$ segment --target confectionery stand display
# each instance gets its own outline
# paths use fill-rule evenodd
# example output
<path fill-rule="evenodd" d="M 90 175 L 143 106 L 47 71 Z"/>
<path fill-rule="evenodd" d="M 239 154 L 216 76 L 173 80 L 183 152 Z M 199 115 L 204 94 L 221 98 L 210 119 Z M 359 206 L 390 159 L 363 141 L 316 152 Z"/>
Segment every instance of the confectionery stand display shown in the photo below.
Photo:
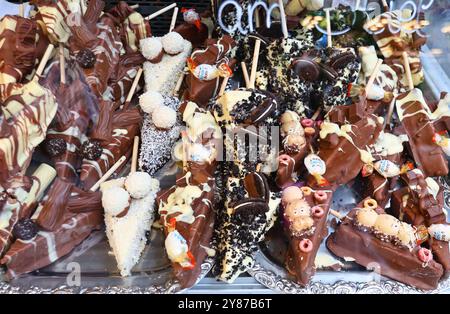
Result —
<path fill-rule="evenodd" d="M 25 3 L 2 2 L 0 25 L 0 293 L 174 293 L 178 292 L 293 293 L 438 293 L 450 290 L 450 230 L 449 217 L 450 95 L 448 46 L 450 25 L 445 19 L 450 9 L 446 1 L 409 1 L 237 0 L 170 1 L 36 0 Z"/>

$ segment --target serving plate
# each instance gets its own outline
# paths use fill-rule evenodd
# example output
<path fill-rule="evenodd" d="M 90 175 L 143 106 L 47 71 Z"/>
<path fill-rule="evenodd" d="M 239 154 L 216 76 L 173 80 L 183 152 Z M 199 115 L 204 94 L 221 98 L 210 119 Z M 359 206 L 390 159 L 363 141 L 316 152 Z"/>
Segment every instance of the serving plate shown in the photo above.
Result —
<path fill-rule="evenodd" d="M 8 283 L 4 281 L 0 282 L 0 293 L 179 293 L 183 291 L 178 281 L 173 278 L 171 265 L 165 251 L 163 231 L 155 223 L 149 236 L 149 243 L 146 247 L 138 264 L 133 268 L 132 275 L 128 277 L 121 277 L 119 273 L 115 259 L 111 252 L 104 230 L 95 231 L 69 254 L 50 265 L 46 267 L 14 280 Z M 169 188 L 174 184 L 177 167 L 173 162 L 168 162 L 155 176 L 160 182 L 161 189 Z M 201 266 L 201 273 L 198 279 L 197 283 L 211 271 L 214 262 L 213 258 L 207 258 Z M 129 173 L 129 164 L 119 174 Z"/>
<path fill-rule="evenodd" d="M 335 294 L 356 293 L 365 293 L 388 294 L 398 293 L 402 294 L 411 293 L 439 293 L 450 289 L 450 278 L 441 281 L 436 290 L 426 291 L 415 288 L 379 275 L 375 270 L 368 270 L 350 261 L 346 261 L 337 258 L 326 248 L 325 241 L 321 244 L 317 255 L 316 262 L 328 266 L 318 270 L 308 285 L 304 287 L 296 283 L 295 278 L 286 271 L 283 265 L 287 244 L 278 219 L 277 223 L 267 235 L 265 240 L 261 243 L 255 258 L 255 265 L 247 272 L 257 281 L 274 292 L 292 294 L 316 294 L 331 293 Z M 341 186 L 334 194 L 331 207 L 344 214 L 355 206 L 362 198 L 358 190 L 358 185 L 356 182 L 353 187 Z M 438 178 L 444 189 L 444 206 L 448 213 L 450 207 L 450 176 Z M 333 232 L 332 223 L 335 218 L 330 215 L 328 219 L 328 225 L 329 233 Z M 340 271 L 331 271 L 336 265 L 340 265 Z"/>

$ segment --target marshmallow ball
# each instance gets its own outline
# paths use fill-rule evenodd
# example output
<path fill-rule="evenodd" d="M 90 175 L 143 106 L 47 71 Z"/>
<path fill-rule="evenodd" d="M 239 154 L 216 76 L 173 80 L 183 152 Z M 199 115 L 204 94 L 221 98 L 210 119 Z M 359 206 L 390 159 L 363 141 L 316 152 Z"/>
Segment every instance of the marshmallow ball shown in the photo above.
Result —
<path fill-rule="evenodd" d="M 164 129 L 168 129 L 174 126 L 176 122 L 177 116 L 176 111 L 173 109 L 169 107 L 165 106 L 160 106 L 154 110 L 152 114 L 152 118 L 153 122 L 157 128 Z"/>
<path fill-rule="evenodd" d="M 304 136 L 295 134 L 291 134 L 287 136 L 287 140 L 286 142 L 288 146 L 296 146 L 299 148 L 301 148 L 305 146 L 306 144 L 306 140 Z"/>
<path fill-rule="evenodd" d="M 128 192 L 132 198 L 139 199 L 144 197 L 150 193 L 152 186 L 152 178 L 148 173 L 144 172 L 134 172 L 127 177 L 125 181 L 125 187 Z"/>
<path fill-rule="evenodd" d="M 367 208 L 362 208 L 357 211 L 356 216 L 357 222 L 361 225 L 365 227 L 373 227 L 375 224 L 378 217 L 378 215 L 373 209 Z"/>
<path fill-rule="evenodd" d="M 119 215 L 125 209 L 130 205 L 130 195 L 126 190 L 121 187 L 116 186 L 106 190 L 102 193 L 102 205 L 106 213 L 107 213 L 113 216 Z"/>
<path fill-rule="evenodd" d="M 162 95 L 158 92 L 152 91 L 147 91 L 147 92 L 141 95 L 139 99 L 139 104 L 143 111 L 149 114 L 152 114 L 155 109 L 159 107 L 164 105 L 164 99 Z"/>
<path fill-rule="evenodd" d="M 183 51 L 184 47 L 184 40 L 182 36 L 179 33 L 175 32 L 169 32 L 169 33 L 162 37 L 161 41 L 164 49 L 167 53 L 171 55 L 175 55 Z"/>
<path fill-rule="evenodd" d="M 282 201 L 285 206 L 295 200 L 304 198 L 303 197 L 303 194 L 300 188 L 296 186 L 290 186 L 283 190 L 282 197 Z"/>
<path fill-rule="evenodd" d="M 159 56 L 163 48 L 163 43 L 162 45 L 161 40 L 155 37 L 148 37 L 150 38 L 145 38 L 140 40 L 141 54 L 148 60 L 150 60 L 154 59 Z"/>
<path fill-rule="evenodd" d="M 386 235 L 391 236 L 397 236 L 398 233 L 400 228 L 400 221 L 396 218 L 393 216 L 386 214 L 380 214 L 378 216 L 374 226 L 375 229 L 380 232 Z"/>

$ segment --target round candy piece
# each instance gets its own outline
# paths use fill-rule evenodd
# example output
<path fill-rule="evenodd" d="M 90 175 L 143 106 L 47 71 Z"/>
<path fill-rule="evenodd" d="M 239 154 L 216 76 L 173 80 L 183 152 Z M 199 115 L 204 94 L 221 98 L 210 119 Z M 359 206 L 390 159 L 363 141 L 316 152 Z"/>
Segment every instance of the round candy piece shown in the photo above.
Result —
<path fill-rule="evenodd" d="M 182 36 L 179 33 L 175 32 L 169 32 L 169 33 L 162 37 L 161 41 L 164 49 L 167 53 L 171 55 L 175 55 L 183 51 L 184 47 L 184 40 Z"/>
<path fill-rule="evenodd" d="M 164 98 L 159 92 L 153 91 L 147 91 L 139 97 L 139 104 L 141 108 L 145 113 L 152 114 L 155 109 L 159 107 L 164 105 Z"/>
<path fill-rule="evenodd" d="M 49 139 L 46 143 L 45 147 L 48 154 L 52 157 L 58 156 L 65 152 L 67 148 L 67 145 L 65 140 L 61 138 L 52 138 L 54 139 Z"/>
<path fill-rule="evenodd" d="M 150 38 L 141 39 L 140 43 L 141 51 L 142 55 L 148 60 L 151 61 L 155 59 L 159 56 L 160 56 L 162 51 L 163 51 L 163 46 L 160 39 L 155 37 L 148 37 Z"/>
<path fill-rule="evenodd" d="M 312 251 L 313 249 L 313 244 L 311 240 L 307 239 L 302 239 L 299 244 L 299 248 L 302 252 L 307 253 Z"/>
<path fill-rule="evenodd" d="M 320 75 L 320 69 L 319 65 L 315 61 L 310 58 L 306 57 L 302 57 L 298 59 L 296 59 L 292 62 L 292 66 L 295 73 L 302 79 L 306 81 L 312 82 L 317 81 Z"/>
<path fill-rule="evenodd" d="M 95 65 L 96 61 L 96 57 L 94 53 L 89 49 L 86 48 L 79 51 L 76 57 L 76 59 L 78 63 L 81 67 L 86 69 L 91 68 Z"/>
<path fill-rule="evenodd" d="M 418 251 L 418 256 L 421 261 L 425 263 L 427 263 L 433 260 L 433 256 L 432 252 L 428 249 L 424 248 L 420 248 Z"/>
<path fill-rule="evenodd" d="M 356 213 L 356 218 L 358 223 L 363 226 L 369 228 L 374 226 L 378 217 L 378 215 L 373 209 L 367 208 L 361 208 L 363 209 L 359 209 Z"/>
<path fill-rule="evenodd" d="M 400 228 L 400 221 L 396 218 L 393 216 L 386 214 L 380 214 L 378 216 L 374 226 L 375 229 L 380 232 L 386 235 L 391 236 L 397 236 L 398 233 Z"/>
<path fill-rule="evenodd" d="M 106 213 L 107 213 L 113 216 L 117 216 L 121 214 L 125 209 L 129 207 L 130 203 L 130 196 L 128 192 L 124 189 L 120 187 L 113 187 L 102 192 L 102 205 Z"/>
<path fill-rule="evenodd" d="M 33 220 L 26 218 L 19 220 L 16 224 L 13 229 L 13 234 L 15 238 L 23 240 L 29 240 L 33 239 L 36 235 L 38 231 L 38 227 L 37 226 L 34 222 Z"/>
<path fill-rule="evenodd" d="M 98 141 L 85 141 L 82 145 L 80 149 L 80 153 L 83 158 L 90 160 L 94 160 L 99 159 L 102 154 L 103 149 Z"/>
<path fill-rule="evenodd" d="M 298 199 L 289 203 L 285 209 L 284 215 L 289 219 L 293 220 L 296 218 L 303 216 L 309 217 L 311 212 L 311 209 L 308 203 L 303 199 Z"/>
<path fill-rule="evenodd" d="M 152 178 L 148 173 L 139 171 L 129 174 L 125 181 L 125 187 L 128 192 L 131 196 L 131 197 L 135 199 L 139 199 L 144 197 L 150 193 L 152 186 Z"/>
<path fill-rule="evenodd" d="M 177 115 L 175 110 L 169 107 L 165 106 L 160 106 L 154 110 L 152 114 L 152 118 L 153 122 L 157 128 L 164 129 L 168 129 L 172 128 L 175 124 L 176 123 Z"/>
<path fill-rule="evenodd" d="M 283 190 L 282 197 L 282 202 L 285 206 L 295 200 L 304 198 L 303 197 L 303 194 L 299 187 L 295 186 L 290 186 Z"/>

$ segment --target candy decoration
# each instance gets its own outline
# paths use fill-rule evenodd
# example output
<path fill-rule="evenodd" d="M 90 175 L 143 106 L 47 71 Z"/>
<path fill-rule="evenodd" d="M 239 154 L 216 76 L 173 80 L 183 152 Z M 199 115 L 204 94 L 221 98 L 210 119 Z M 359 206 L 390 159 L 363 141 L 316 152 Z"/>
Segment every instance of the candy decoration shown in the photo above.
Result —
<path fill-rule="evenodd" d="M 377 201 L 374 199 L 370 198 L 370 199 L 365 200 L 363 204 L 364 208 L 372 209 L 376 209 L 378 206 Z"/>
<path fill-rule="evenodd" d="M 374 169 L 382 176 L 386 178 L 391 178 L 396 176 L 400 174 L 400 169 L 397 165 L 392 162 L 388 160 L 380 160 L 376 162 L 375 162 L 373 166 Z"/>
<path fill-rule="evenodd" d="M 438 240 L 443 241 L 449 242 L 450 240 L 450 225 L 444 224 L 432 224 L 428 229 L 429 235 Z"/>
<path fill-rule="evenodd" d="M 299 247 L 302 252 L 307 253 L 311 252 L 313 248 L 313 244 L 311 240 L 307 239 L 302 239 L 299 244 Z"/>
<path fill-rule="evenodd" d="M 314 121 L 311 119 L 302 119 L 301 122 L 302 126 L 306 128 L 307 127 L 312 127 L 314 125 Z"/>
<path fill-rule="evenodd" d="M 418 256 L 421 261 L 425 263 L 427 263 L 433 260 L 433 256 L 432 252 L 428 249 L 424 248 L 420 248 L 418 252 Z"/>
<path fill-rule="evenodd" d="M 171 218 L 169 222 L 168 233 L 165 241 L 165 245 L 168 256 L 171 261 L 179 263 L 185 270 L 193 269 L 195 266 L 195 259 L 193 255 L 189 250 L 187 242 L 183 237 L 176 229 L 176 218 Z"/>
<path fill-rule="evenodd" d="M 433 136 L 432 141 L 441 147 L 444 152 L 447 156 L 450 156 L 450 139 L 447 137 L 445 137 L 438 133 L 437 133 Z"/>
<path fill-rule="evenodd" d="M 311 210 L 312 214 L 315 218 L 319 218 L 323 217 L 324 213 L 324 210 L 319 206 L 314 206 Z"/>
<path fill-rule="evenodd" d="M 195 25 L 198 30 L 202 29 L 201 28 L 201 19 L 198 13 L 193 8 L 187 9 L 189 8 L 182 8 L 181 11 L 183 14 L 183 18 L 185 22 Z"/>
<path fill-rule="evenodd" d="M 303 195 L 307 196 L 311 195 L 312 191 L 313 190 L 309 187 L 305 186 L 300 188 L 303 194 Z"/>
<path fill-rule="evenodd" d="M 323 176 L 323 175 L 326 171 L 326 165 L 325 163 L 318 155 L 314 154 L 310 154 L 305 158 L 304 162 L 305 166 L 310 174 L 316 179 L 318 185 L 322 187 L 330 185 L 329 184 L 329 183 Z"/>
<path fill-rule="evenodd" d="M 314 194 L 314 198 L 319 202 L 321 203 L 326 201 L 327 199 L 327 193 L 324 191 L 316 191 Z"/>
<path fill-rule="evenodd" d="M 373 165 L 369 164 L 364 164 L 362 170 L 361 169 L 361 174 L 363 177 L 367 177 L 373 174 L 374 169 Z"/>
<path fill-rule="evenodd" d="M 423 225 L 421 225 L 417 227 L 415 233 L 417 246 L 423 243 L 428 240 L 429 236 L 429 230 Z"/>
<path fill-rule="evenodd" d="M 218 77 L 227 77 L 231 76 L 232 72 L 229 66 L 225 63 L 220 64 L 218 67 L 214 65 L 204 64 L 197 65 L 193 59 L 189 58 L 187 61 L 189 69 L 194 76 L 200 80 L 205 81 L 213 80 Z"/>
<path fill-rule="evenodd" d="M 300 188 L 296 186 L 290 186 L 283 190 L 282 196 L 282 200 L 283 206 L 285 206 L 291 202 L 297 199 L 301 199 L 303 196 L 303 194 Z"/>

